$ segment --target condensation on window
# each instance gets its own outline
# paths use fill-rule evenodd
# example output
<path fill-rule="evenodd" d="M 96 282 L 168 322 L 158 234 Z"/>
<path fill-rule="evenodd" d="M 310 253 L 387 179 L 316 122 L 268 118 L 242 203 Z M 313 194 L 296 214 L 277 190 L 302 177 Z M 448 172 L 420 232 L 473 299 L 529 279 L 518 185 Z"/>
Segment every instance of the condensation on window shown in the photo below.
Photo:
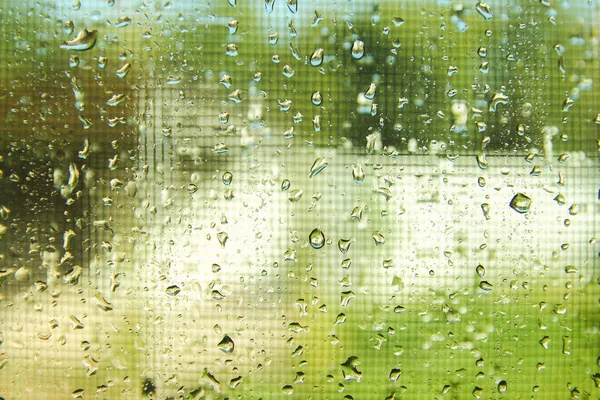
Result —
<path fill-rule="evenodd" d="M 600 394 L 600 246 L 600 101 L 599 2 L 595 0 L 489 0 L 485 1 L 413 0 L 122 0 L 0 1 L 0 300 L 0 399 L 241 399 L 560 398 L 594 399 Z"/>

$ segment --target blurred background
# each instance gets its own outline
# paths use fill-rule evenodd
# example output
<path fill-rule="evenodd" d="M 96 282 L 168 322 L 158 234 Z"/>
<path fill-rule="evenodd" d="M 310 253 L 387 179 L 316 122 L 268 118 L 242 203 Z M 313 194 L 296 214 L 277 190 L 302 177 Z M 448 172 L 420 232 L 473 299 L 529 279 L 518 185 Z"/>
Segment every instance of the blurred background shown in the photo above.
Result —
<path fill-rule="evenodd" d="M 340 0 L 96 1 L 0 1 L 0 245 L 0 397 L 5 399 L 46 398 L 258 399 L 277 398 L 353 399 L 436 398 L 597 398 L 600 388 L 600 296 L 597 233 L 600 223 L 600 134 L 598 1 L 489 1 L 485 2 Z"/>

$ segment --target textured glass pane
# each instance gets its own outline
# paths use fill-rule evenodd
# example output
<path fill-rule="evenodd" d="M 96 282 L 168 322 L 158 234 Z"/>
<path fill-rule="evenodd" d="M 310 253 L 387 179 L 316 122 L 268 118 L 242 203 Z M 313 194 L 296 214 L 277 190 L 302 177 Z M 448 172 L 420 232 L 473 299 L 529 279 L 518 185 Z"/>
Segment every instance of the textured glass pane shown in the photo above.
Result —
<path fill-rule="evenodd" d="M 600 213 L 600 63 L 599 40 L 600 3 L 596 0 L 381 1 L 369 0 L 0 1 L 0 231 L 0 399 L 267 399 L 598 398 L 600 388 L 600 278 L 598 273 Z"/>

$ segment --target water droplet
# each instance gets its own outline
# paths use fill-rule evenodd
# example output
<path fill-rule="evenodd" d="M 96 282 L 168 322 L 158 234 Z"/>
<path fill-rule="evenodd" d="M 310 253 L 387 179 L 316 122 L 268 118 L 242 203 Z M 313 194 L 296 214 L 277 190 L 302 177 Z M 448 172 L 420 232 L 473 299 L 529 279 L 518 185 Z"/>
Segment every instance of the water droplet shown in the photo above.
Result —
<path fill-rule="evenodd" d="M 375 83 L 373 82 L 372 82 L 364 94 L 365 98 L 369 100 L 373 100 L 376 94 L 377 87 Z"/>
<path fill-rule="evenodd" d="M 480 2 L 479 1 L 476 5 L 476 9 L 479 13 L 485 20 L 490 20 L 493 16 L 493 14 L 488 4 Z"/>
<path fill-rule="evenodd" d="M 295 73 L 295 72 L 290 66 L 286 64 L 283 68 L 282 71 L 283 75 L 288 78 L 292 78 Z"/>
<path fill-rule="evenodd" d="M 376 232 L 373 232 L 372 237 L 374 241 L 376 246 L 380 246 L 384 244 L 385 244 L 385 239 L 383 235 L 378 231 L 374 231 Z"/>
<path fill-rule="evenodd" d="M 479 285 L 480 288 L 485 291 L 491 291 L 493 287 L 493 285 L 486 281 L 481 281 Z"/>
<path fill-rule="evenodd" d="M 216 154 L 220 154 L 225 153 L 229 151 L 229 147 L 224 143 L 218 143 L 212 148 L 212 152 Z"/>
<path fill-rule="evenodd" d="M 287 395 L 292 395 L 294 391 L 294 387 L 291 385 L 284 385 L 281 389 L 282 392 Z"/>
<path fill-rule="evenodd" d="M 362 376 L 362 372 L 358 371 L 357 367 L 360 363 L 359 357 L 354 356 L 350 356 L 344 363 L 340 364 L 344 380 L 349 381 L 354 380 L 359 382 Z"/>
<path fill-rule="evenodd" d="M 354 164 L 352 167 L 352 173 L 353 179 L 355 183 L 359 184 L 363 182 L 365 178 L 365 173 L 364 169 L 361 164 Z"/>
<path fill-rule="evenodd" d="M 298 11 L 298 0 L 287 0 L 287 6 L 290 12 L 295 13 Z"/>
<path fill-rule="evenodd" d="M 488 167 L 488 162 L 485 153 L 479 153 L 476 157 L 477 164 L 480 169 L 487 169 Z"/>
<path fill-rule="evenodd" d="M 170 296 L 177 296 L 181 291 L 180 287 L 176 285 L 172 285 L 166 288 L 166 294 Z"/>
<path fill-rule="evenodd" d="M 346 307 L 352 299 L 356 297 L 354 293 L 351 291 L 341 292 L 341 299 L 340 304 L 342 307 Z"/>
<path fill-rule="evenodd" d="M 281 187 L 281 191 L 286 191 L 290 188 L 291 184 L 291 183 L 288 179 L 284 179 L 282 182 Z"/>
<path fill-rule="evenodd" d="M 277 102 L 281 111 L 286 112 L 290 110 L 293 104 L 292 100 L 288 99 L 284 99 L 286 100 L 277 100 Z"/>
<path fill-rule="evenodd" d="M 401 375 L 401 369 L 399 368 L 393 368 L 392 370 L 391 368 L 389 375 L 388 374 L 388 379 L 392 382 L 397 382 Z"/>
<path fill-rule="evenodd" d="M 309 179 L 315 176 L 321 172 L 322 170 L 328 166 L 328 162 L 324 157 L 320 156 L 313 162 L 313 164 L 310 169 L 309 175 Z"/>
<path fill-rule="evenodd" d="M 69 59 L 69 67 L 74 68 L 78 66 L 79 66 L 80 60 L 78 56 L 74 55 L 72 55 Z"/>
<path fill-rule="evenodd" d="M 61 48 L 69 50 L 82 51 L 88 50 L 92 48 L 95 44 L 97 39 L 97 31 L 95 30 L 89 31 L 85 29 L 80 31 L 76 37 L 72 40 L 63 42 L 60 46 Z"/>
<path fill-rule="evenodd" d="M 351 215 L 350 215 L 353 220 L 361 222 L 360 221 L 362 220 L 363 212 L 363 208 L 358 206 L 352 210 Z"/>
<path fill-rule="evenodd" d="M 490 211 L 490 205 L 487 203 L 482 203 L 481 205 L 482 211 L 486 220 L 488 220 L 491 218 L 489 213 Z"/>
<path fill-rule="evenodd" d="M 222 351 L 227 354 L 231 354 L 234 350 L 234 342 L 228 335 L 224 335 L 224 336 L 221 341 L 217 344 L 217 347 Z"/>
<path fill-rule="evenodd" d="M 275 0 L 264 0 L 264 4 L 266 12 L 269 13 L 269 14 L 273 12 L 275 3 Z"/>
<path fill-rule="evenodd" d="M 64 23 L 64 27 L 63 27 L 65 34 L 70 35 L 74 32 L 74 25 L 73 21 L 69 20 Z"/>
<path fill-rule="evenodd" d="M 291 191 L 290 191 L 288 195 L 288 200 L 291 202 L 297 202 L 302 198 L 303 194 L 303 190 L 299 189 L 295 189 Z"/>
<path fill-rule="evenodd" d="M 478 265 L 476 268 L 476 273 L 477 273 L 479 277 L 483 277 L 485 274 L 485 269 L 482 265 Z"/>
<path fill-rule="evenodd" d="M 562 108 L 562 112 L 568 112 L 570 108 L 574 105 L 574 100 L 569 97 L 568 97 L 564 100 Z"/>
<path fill-rule="evenodd" d="M 509 100 L 508 96 L 507 96 L 502 93 L 495 93 L 490 99 L 488 103 L 488 108 L 490 112 L 496 112 L 498 104 L 504 104 L 504 105 L 508 104 Z"/>
<path fill-rule="evenodd" d="M 319 48 L 314 51 L 310 57 L 310 62 L 311 66 L 316 67 L 322 65 L 324 57 L 324 50 L 321 48 Z"/>
<path fill-rule="evenodd" d="M 459 72 L 459 68 L 456 66 L 450 65 L 447 70 L 447 75 L 450 76 L 451 76 Z"/>
<path fill-rule="evenodd" d="M 479 177 L 478 180 L 478 185 L 481 187 L 485 187 L 486 183 L 486 181 L 484 177 Z"/>
<path fill-rule="evenodd" d="M 510 203 L 510 207 L 519 213 L 528 213 L 531 207 L 532 203 L 532 199 L 528 196 L 522 193 L 517 193 L 512 199 Z"/>
<path fill-rule="evenodd" d="M 233 175 L 231 172 L 227 171 L 225 172 L 224 172 L 222 176 L 222 180 L 223 184 L 228 185 L 228 186 L 231 185 L 233 177 Z"/>
<path fill-rule="evenodd" d="M 196 184 L 191 183 L 187 185 L 187 190 L 189 194 L 193 194 L 197 192 L 198 188 Z"/>
<path fill-rule="evenodd" d="M 394 17 L 392 20 L 393 24 L 397 27 L 401 26 L 405 22 L 403 18 L 399 17 Z"/>
<path fill-rule="evenodd" d="M 230 5 L 230 6 L 235 7 L 236 7 L 237 1 L 238 0 L 228 0 L 228 1 Z"/>
<path fill-rule="evenodd" d="M 346 239 L 340 238 L 338 242 L 338 247 L 340 251 L 342 254 L 346 254 L 348 251 L 351 245 L 354 241 L 354 238 Z"/>
<path fill-rule="evenodd" d="M 131 24 L 131 22 L 132 22 L 130 18 L 126 16 L 125 16 L 118 18 L 117 22 L 116 20 L 115 26 L 120 28 L 125 27 Z"/>
<path fill-rule="evenodd" d="M 544 349 L 548 349 L 551 340 L 548 336 L 544 336 L 539 342 L 539 343 Z"/>
<path fill-rule="evenodd" d="M 320 106 L 322 104 L 323 98 L 320 92 L 321 91 L 316 91 L 312 93 L 311 100 L 312 104 L 316 106 Z"/>
<path fill-rule="evenodd" d="M 98 59 L 98 66 L 100 69 L 104 69 L 106 66 L 108 61 L 107 57 L 103 56 L 100 56 Z"/>
<path fill-rule="evenodd" d="M 360 40 L 355 40 L 352 47 L 351 52 L 353 58 L 357 59 L 361 59 L 364 55 L 364 42 Z"/>
<path fill-rule="evenodd" d="M 451 385 L 444 385 L 443 389 L 442 390 L 442 394 L 448 394 L 452 387 Z"/>
<path fill-rule="evenodd" d="M 229 34 L 234 34 L 237 32 L 239 25 L 239 21 L 234 19 L 230 21 L 229 21 L 227 25 L 228 31 L 229 29 Z"/>
<path fill-rule="evenodd" d="M 129 63 L 125 63 L 121 68 L 117 69 L 116 73 L 119 78 L 123 78 L 127 75 L 131 68 L 131 64 Z"/>
<path fill-rule="evenodd" d="M 507 389 L 507 383 L 505 380 L 501 380 L 498 384 L 497 389 L 500 394 L 502 394 L 506 393 Z"/>
<path fill-rule="evenodd" d="M 309 244 L 315 249 L 321 249 L 325 244 L 325 235 L 320 229 L 316 228 L 314 229 L 313 229 L 309 235 Z"/>
<path fill-rule="evenodd" d="M 116 106 L 125 100 L 125 95 L 123 94 L 116 94 L 112 96 L 111 97 L 111 98 L 107 100 L 107 105 L 114 107 Z"/>
<path fill-rule="evenodd" d="M 563 343 L 562 350 L 562 354 L 566 355 L 570 355 L 571 353 L 571 345 L 572 341 L 570 337 L 571 336 L 563 336 L 562 339 Z M 596 387 L 600 387 L 597 383 Z"/>

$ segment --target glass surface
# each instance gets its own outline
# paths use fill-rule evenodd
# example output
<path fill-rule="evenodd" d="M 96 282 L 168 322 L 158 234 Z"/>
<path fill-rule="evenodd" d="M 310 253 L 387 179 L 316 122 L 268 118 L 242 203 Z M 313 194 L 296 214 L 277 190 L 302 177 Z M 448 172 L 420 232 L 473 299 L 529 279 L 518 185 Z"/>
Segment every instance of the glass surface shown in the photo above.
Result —
<path fill-rule="evenodd" d="M 595 0 L 384 1 L 363 0 L 0 1 L 0 231 L 0 397 L 4 399 L 279 399 L 453 399 L 598 398 L 600 394 L 600 245 L 600 100 L 599 2 Z"/>

